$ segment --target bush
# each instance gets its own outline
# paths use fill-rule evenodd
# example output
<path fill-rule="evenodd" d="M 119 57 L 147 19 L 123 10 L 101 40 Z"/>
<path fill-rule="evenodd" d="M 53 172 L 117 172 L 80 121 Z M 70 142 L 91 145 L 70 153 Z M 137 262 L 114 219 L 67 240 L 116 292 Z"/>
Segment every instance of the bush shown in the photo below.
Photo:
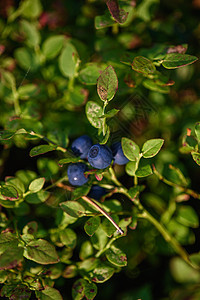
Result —
<path fill-rule="evenodd" d="M 187 299 L 198 300 L 200 295 L 198 284 L 200 276 L 199 269 L 200 256 L 198 243 L 199 229 L 199 190 L 200 140 L 198 59 L 199 53 L 199 22 L 196 11 L 200 8 L 198 1 L 156 1 L 140 0 L 136 1 L 98 0 L 78 1 L 6 0 L 0 4 L 0 67 L 1 125 L 0 138 L 1 147 L 0 172 L 0 274 L 1 296 L 11 299 L 116 299 L 164 299 L 180 300 Z M 117 162 L 116 151 L 121 158 Z M 94 191 L 101 191 L 96 197 Z"/>

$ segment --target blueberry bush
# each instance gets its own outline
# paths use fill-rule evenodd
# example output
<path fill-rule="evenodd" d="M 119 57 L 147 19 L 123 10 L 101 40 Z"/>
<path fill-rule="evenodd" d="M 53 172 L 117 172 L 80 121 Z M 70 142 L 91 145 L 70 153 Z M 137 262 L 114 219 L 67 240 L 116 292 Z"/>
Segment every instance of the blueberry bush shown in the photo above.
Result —
<path fill-rule="evenodd" d="M 0 2 L 0 113 L 0 233 L 0 294 L 2 299 L 73 299 L 77 300 L 84 299 L 151 300 L 155 299 L 196 300 L 200 299 L 199 199 L 200 134 L 199 47 L 200 30 L 198 16 L 200 1 L 132 0 L 90 0 L 80 1 L 6 0 Z"/>

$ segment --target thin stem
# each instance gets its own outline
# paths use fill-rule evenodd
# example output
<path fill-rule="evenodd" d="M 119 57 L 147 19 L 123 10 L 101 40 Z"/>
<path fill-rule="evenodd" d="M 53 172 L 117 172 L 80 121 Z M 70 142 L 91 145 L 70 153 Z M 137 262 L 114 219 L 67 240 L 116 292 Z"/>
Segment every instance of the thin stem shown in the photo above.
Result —
<path fill-rule="evenodd" d="M 112 182 L 116 184 L 116 186 L 122 187 L 122 185 L 118 180 L 112 167 L 109 167 L 110 178 L 112 181 Z"/>
<path fill-rule="evenodd" d="M 140 218 L 141 218 L 145 219 L 152 223 L 161 234 L 166 241 L 170 244 L 177 254 L 179 254 L 184 261 L 194 268 L 198 269 L 197 268 L 195 265 L 193 265 L 189 258 L 188 254 L 185 250 L 174 237 L 170 235 L 170 234 L 164 226 L 160 223 L 147 211 L 144 208 L 140 202 L 135 200 L 131 198 L 126 189 L 123 192 L 137 207 L 140 211 L 141 212 L 136 215 Z"/>
<path fill-rule="evenodd" d="M 198 268 L 194 265 L 192 263 L 189 258 L 188 254 L 185 250 L 173 236 L 171 236 L 164 226 L 155 219 L 150 213 L 145 210 L 140 214 L 138 214 L 138 217 L 141 218 L 145 219 L 152 223 L 156 228 L 162 235 L 165 240 L 170 244 L 177 254 L 179 254 L 184 261 L 188 263 L 192 267 L 197 269 Z"/>
<path fill-rule="evenodd" d="M 157 170 L 153 164 L 153 170 L 155 175 L 163 182 L 168 185 L 173 187 L 178 188 L 182 191 L 196 199 L 200 199 L 200 194 L 192 190 L 175 183 L 172 182 L 168 180 L 160 174 Z"/>

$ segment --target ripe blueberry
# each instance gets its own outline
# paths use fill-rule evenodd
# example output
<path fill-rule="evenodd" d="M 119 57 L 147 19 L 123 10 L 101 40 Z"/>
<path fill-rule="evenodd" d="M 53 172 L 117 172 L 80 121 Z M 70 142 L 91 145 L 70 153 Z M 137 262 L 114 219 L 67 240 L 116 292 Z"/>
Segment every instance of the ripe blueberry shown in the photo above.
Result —
<path fill-rule="evenodd" d="M 90 197 L 97 200 L 100 200 L 101 197 L 106 194 L 106 189 L 102 187 L 97 185 L 93 185 L 91 188 L 91 189 L 88 195 Z"/>
<path fill-rule="evenodd" d="M 67 171 L 68 179 L 71 185 L 78 186 L 85 184 L 88 180 L 89 179 L 84 176 L 84 172 L 87 171 L 87 166 L 83 163 L 74 163 L 69 165 Z"/>
<path fill-rule="evenodd" d="M 111 146 L 111 148 L 113 153 L 114 161 L 115 163 L 119 165 L 123 165 L 129 162 L 128 158 L 126 158 L 123 152 L 122 145 L 121 147 L 121 143 L 120 141 L 115 143 Z"/>
<path fill-rule="evenodd" d="M 113 157 L 112 152 L 109 147 L 105 146 L 106 145 L 94 144 L 90 149 L 88 153 L 88 161 L 92 167 L 99 169 L 103 169 L 107 167 L 111 164 Z"/>
<path fill-rule="evenodd" d="M 89 150 L 92 146 L 92 141 L 90 137 L 86 135 L 83 135 L 74 140 L 71 147 L 72 150 L 76 156 L 81 156 L 79 157 L 83 159 L 87 158 L 87 155 Z"/>

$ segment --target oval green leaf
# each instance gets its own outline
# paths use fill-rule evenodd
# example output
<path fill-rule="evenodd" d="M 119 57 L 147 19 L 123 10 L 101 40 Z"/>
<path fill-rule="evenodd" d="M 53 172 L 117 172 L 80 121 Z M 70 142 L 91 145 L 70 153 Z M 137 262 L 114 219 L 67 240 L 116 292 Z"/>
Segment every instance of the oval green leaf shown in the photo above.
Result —
<path fill-rule="evenodd" d="M 92 236 L 98 228 L 100 224 L 101 220 L 100 217 L 97 216 L 89 218 L 87 222 L 85 223 L 84 228 L 85 232 L 90 236 Z"/>
<path fill-rule="evenodd" d="M 138 56 L 134 58 L 132 65 L 132 69 L 137 72 L 145 74 L 153 74 L 156 70 L 156 68 L 152 61 L 142 56 Z"/>
<path fill-rule="evenodd" d="M 118 248 L 117 247 L 113 245 L 112 247 L 111 245 L 111 248 L 107 250 L 105 254 L 106 254 L 106 257 L 110 263 L 114 264 L 114 265 L 119 267 L 123 267 L 127 265 L 127 258 L 125 253 L 123 253 L 123 251 Z"/>
<path fill-rule="evenodd" d="M 41 239 L 36 240 L 32 241 L 26 246 L 24 256 L 28 259 L 44 265 L 49 264 L 59 263 L 59 258 L 56 252 L 55 247 L 45 240 Z"/>
<path fill-rule="evenodd" d="M 86 105 L 86 114 L 89 121 L 93 127 L 98 128 L 102 128 L 103 124 L 103 120 L 99 118 L 102 116 L 103 112 L 103 111 L 102 107 L 95 102 L 91 101 L 88 101 Z"/>
<path fill-rule="evenodd" d="M 43 187 L 45 182 L 45 178 L 43 177 L 39 178 L 38 178 L 32 181 L 29 186 L 29 191 L 33 192 L 34 193 L 39 192 Z"/>
<path fill-rule="evenodd" d="M 60 203 L 61 208 L 69 215 L 75 218 L 77 218 L 81 217 L 85 215 L 85 209 L 81 204 L 76 201 L 65 201 L 67 202 Z"/>
<path fill-rule="evenodd" d="M 124 155 L 131 161 L 136 161 L 139 157 L 140 150 L 138 145 L 133 141 L 130 139 L 126 138 L 122 138 L 122 147 Z"/>
<path fill-rule="evenodd" d="M 59 68 L 62 74 L 65 76 L 69 78 L 73 78 L 76 74 L 76 70 L 79 64 L 79 61 L 78 54 L 75 48 L 71 43 L 67 43 L 60 56 L 59 57 Z"/>
<path fill-rule="evenodd" d="M 60 239 L 63 244 L 68 248 L 73 249 L 75 248 L 76 244 L 77 237 L 75 232 L 71 229 L 70 228 L 66 228 L 59 232 Z"/>
<path fill-rule="evenodd" d="M 193 63 L 199 59 L 197 57 L 186 54 L 176 53 L 170 53 L 168 54 L 167 54 L 162 63 L 163 66 L 168 69 L 173 69 L 185 66 Z"/>
<path fill-rule="evenodd" d="M 40 145 L 38 146 L 37 146 L 31 149 L 30 153 L 28 154 L 32 157 L 46 153 L 52 151 L 56 149 L 55 146 L 49 145 Z"/>
<path fill-rule="evenodd" d="M 144 158 L 150 158 L 155 156 L 160 150 L 164 142 L 164 140 L 162 139 L 151 139 L 147 141 L 146 141 L 143 146 L 142 149 L 142 153 Z"/>
<path fill-rule="evenodd" d="M 98 79 L 97 84 L 97 91 L 99 96 L 102 101 L 108 101 L 112 100 L 115 95 L 118 88 L 118 79 L 116 74 L 114 68 L 110 65 L 102 72 Z"/>
<path fill-rule="evenodd" d="M 65 39 L 63 35 L 55 35 L 57 36 L 52 36 L 45 40 L 45 41 L 42 46 L 42 50 L 44 54 L 47 59 L 51 59 L 57 56 L 59 52 L 60 52 L 63 46 L 64 40 Z"/>

